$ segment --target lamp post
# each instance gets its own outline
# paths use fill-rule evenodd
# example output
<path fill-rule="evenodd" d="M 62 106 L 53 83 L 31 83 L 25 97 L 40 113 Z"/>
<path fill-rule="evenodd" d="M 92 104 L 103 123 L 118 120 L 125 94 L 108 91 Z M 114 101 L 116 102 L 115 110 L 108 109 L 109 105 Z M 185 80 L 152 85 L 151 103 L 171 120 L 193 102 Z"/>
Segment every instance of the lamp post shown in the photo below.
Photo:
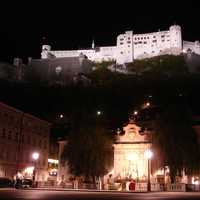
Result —
<path fill-rule="evenodd" d="M 36 172 L 36 163 L 39 157 L 39 153 L 38 152 L 34 152 L 32 155 L 32 159 L 34 160 L 34 164 L 33 177 L 33 186 L 35 186 L 35 182 Z"/>
<path fill-rule="evenodd" d="M 151 189 L 150 174 L 150 162 L 153 155 L 152 151 L 149 149 L 147 149 L 144 154 L 145 156 L 148 160 L 148 178 L 147 182 L 148 180 L 147 185 L 147 191 L 149 191 L 150 193 Z"/>

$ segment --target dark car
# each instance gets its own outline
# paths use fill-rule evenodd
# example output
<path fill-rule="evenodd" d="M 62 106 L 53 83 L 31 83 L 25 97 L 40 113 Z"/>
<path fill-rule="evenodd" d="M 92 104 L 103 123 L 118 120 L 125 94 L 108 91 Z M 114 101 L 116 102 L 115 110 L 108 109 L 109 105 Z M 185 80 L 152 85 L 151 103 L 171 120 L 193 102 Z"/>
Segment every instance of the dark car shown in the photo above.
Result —
<path fill-rule="evenodd" d="M 22 186 L 23 188 L 27 188 L 32 187 L 33 183 L 34 182 L 30 179 L 23 179 L 22 182 Z"/>
<path fill-rule="evenodd" d="M 15 188 L 19 189 L 20 188 L 27 188 L 32 187 L 33 181 L 30 179 L 20 179 L 22 180 L 19 179 L 16 181 Z"/>
<path fill-rule="evenodd" d="M 12 180 L 6 177 L 0 177 L 0 187 L 12 187 L 13 185 Z"/>

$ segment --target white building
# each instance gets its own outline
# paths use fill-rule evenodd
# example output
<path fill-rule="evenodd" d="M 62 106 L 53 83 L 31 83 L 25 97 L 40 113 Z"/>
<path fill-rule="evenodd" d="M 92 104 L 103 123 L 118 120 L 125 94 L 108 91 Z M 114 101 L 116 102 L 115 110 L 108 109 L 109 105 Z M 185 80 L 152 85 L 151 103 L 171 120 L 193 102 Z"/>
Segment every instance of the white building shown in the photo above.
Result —
<path fill-rule="evenodd" d="M 133 31 L 127 31 L 123 34 L 118 35 L 117 39 L 116 46 L 111 46 L 101 47 L 95 48 L 94 41 L 91 49 L 79 50 L 71 50 L 61 51 L 57 50 L 53 51 L 51 50 L 51 46 L 47 45 L 43 45 L 42 48 L 41 58 L 46 59 L 44 58 L 55 57 L 57 58 L 62 57 L 78 57 L 81 53 L 87 56 L 91 60 L 96 62 L 109 61 L 115 60 L 117 64 L 122 64 L 132 62 L 136 59 L 150 58 L 155 56 L 167 54 L 178 55 L 182 53 L 186 53 L 189 50 L 197 54 L 200 54 L 200 45 L 199 41 L 192 42 L 184 41 L 182 39 L 181 27 L 178 25 L 169 26 L 169 30 L 149 33 L 139 34 L 134 34 Z"/>

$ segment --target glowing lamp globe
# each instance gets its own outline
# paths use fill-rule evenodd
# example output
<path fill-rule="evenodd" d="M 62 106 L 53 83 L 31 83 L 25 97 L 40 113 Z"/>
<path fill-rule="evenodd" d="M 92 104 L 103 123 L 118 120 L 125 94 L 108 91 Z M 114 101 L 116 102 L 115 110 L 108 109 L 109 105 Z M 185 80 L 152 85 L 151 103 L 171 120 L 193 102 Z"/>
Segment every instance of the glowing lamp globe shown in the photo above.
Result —
<path fill-rule="evenodd" d="M 35 161 L 36 160 L 39 158 L 39 153 L 38 152 L 34 152 L 32 155 L 32 157 Z"/>
<path fill-rule="evenodd" d="M 144 154 L 147 159 L 151 159 L 153 155 L 153 152 L 152 151 L 148 149 L 149 150 L 146 150 Z"/>

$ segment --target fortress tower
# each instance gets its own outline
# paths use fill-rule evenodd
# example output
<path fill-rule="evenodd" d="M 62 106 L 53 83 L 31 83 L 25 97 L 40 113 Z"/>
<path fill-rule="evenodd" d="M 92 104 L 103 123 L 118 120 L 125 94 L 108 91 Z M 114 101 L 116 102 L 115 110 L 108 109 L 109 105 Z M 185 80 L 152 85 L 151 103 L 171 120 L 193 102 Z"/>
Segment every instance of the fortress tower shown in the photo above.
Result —
<path fill-rule="evenodd" d="M 178 25 L 172 25 L 174 26 L 170 26 L 169 33 L 170 31 L 170 46 L 172 54 L 178 55 L 179 54 L 182 52 L 182 40 L 181 27 Z"/>

